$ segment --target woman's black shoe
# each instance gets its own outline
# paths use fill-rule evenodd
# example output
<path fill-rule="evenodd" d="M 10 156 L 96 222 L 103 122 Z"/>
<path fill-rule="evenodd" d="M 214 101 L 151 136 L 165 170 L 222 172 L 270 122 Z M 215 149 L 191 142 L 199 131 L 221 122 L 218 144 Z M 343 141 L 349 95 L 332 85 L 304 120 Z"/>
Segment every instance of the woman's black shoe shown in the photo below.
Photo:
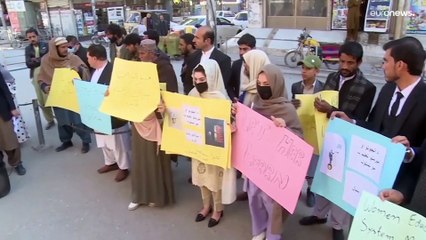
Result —
<path fill-rule="evenodd" d="M 223 211 L 221 211 L 220 218 L 217 220 L 216 220 L 212 218 L 210 218 L 208 225 L 209 228 L 211 228 L 219 224 L 219 223 L 223 216 Z"/>

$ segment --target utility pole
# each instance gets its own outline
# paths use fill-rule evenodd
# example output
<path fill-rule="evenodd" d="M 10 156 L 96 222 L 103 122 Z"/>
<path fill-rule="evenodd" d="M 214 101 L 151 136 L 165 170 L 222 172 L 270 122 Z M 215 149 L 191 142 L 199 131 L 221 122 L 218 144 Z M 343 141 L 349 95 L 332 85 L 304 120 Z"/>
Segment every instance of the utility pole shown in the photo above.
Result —
<path fill-rule="evenodd" d="M 92 9 L 93 19 L 94 19 L 95 31 L 96 33 L 98 30 L 98 24 L 96 12 L 96 0 L 91 0 Z"/>

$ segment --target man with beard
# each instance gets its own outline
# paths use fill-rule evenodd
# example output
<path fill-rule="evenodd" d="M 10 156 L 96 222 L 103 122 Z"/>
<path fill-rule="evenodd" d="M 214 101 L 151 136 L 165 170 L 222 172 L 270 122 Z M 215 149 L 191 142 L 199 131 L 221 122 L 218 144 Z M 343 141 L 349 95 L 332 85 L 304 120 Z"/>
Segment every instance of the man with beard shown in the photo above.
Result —
<path fill-rule="evenodd" d="M 68 43 L 65 37 L 59 37 L 52 39 L 49 43 L 49 52 L 42 59 L 40 73 L 38 77 L 38 81 L 42 90 L 47 94 L 49 93 L 55 68 L 70 68 L 79 73 L 81 79 L 86 80 L 90 79 L 90 74 L 88 68 L 78 56 L 68 53 Z M 90 149 L 91 138 L 87 127 L 81 122 L 80 115 L 72 111 L 55 107 L 53 108 L 58 124 L 59 137 L 62 143 L 61 146 L 57 147 L 55 151 L 60 152 L 74 145 L 71 141 L 74 130 L 83 142 L 81 150 L 82 153 L 87 153 Z"/>
<path fill-rule="evenodd" d="M 406 155 L 400 168 L 392 190 L 386 190 L 381 193 L 382 198 L 396 203 L 405 205 L 409 204 L 414 191 L 421 195 L 419 191 L 423 190 L 424 186 L 419 186 L 418 180 L 420 171 L 422 168 L 425 148 L 419 149 L 426 136 L 426 109 L 423 104 L 426 102 L 426 85 L 421 77 L 424 66 L 426 55 L 422 45 L 419 40 L 413 37 L 405 37 L 400 39 L 388 42 L 382 47 L 385 51 L 383 68 L 387 83 L 383 87 L 373 109 L 370 114 L 367 121 L 353 117 L 352 118 L 343 112 L 336 112 L 332 115 L 379 133 L 392 139 L 393 142 L 403 144 L 407 149 Z M 417 210 L 421 209 L 419 204 L 425 204 L 417 201 L 410 204 L 413 209 Z M 425 182 L 424 173 L 420 181 Z"/>
<path fill-rule="evenodd" d="M 232 63 L 231 70 L 231 75 L 228 84 L 227 91 L 230 99 L 239 98 L 240 94 L 240 89 L 241 81 L 248 77 L 244 73 L 243 58 L 242 56 L 249 51 L 255 48 L 256 44 L 256 40 L 255 37 L 247 33 L 240 37 L 237 43 L 239 47 L 239 52 L 240 58 Z"/>
<path fill-rule="evenodd" d="M 37 29 L 31 28 L 26 31 L 26 36 L 31 43 L 25 48 L 25 53 L 26 65 L 30 70 L 30 77 L 35 90 L 38 102 L 42 109 L 44 117 L 48 123 L 45 129 L 47 130 L 55 125 L 52 108 L 48 107 L 44 107 L 47 97 L 40 88 L 37 79 L 40 69 L 41 58 L 48 52 L 48 44 L 39 40 Z"/>
<path fill-rule="evenodd" d="M 124 37 L 122 29 L 119 25 L 115 24 L 109 24 L 106 30 L 106 35 L 108 38 L 110 42 L 110 62 L 113 63 L 116 57 L 122 58 L 129 55 L 128 51 L 124 44 L 124 40 L 125 36 Z"/>
<path fill-rule="evenodd" d="M 362 46 L 356 42 L 347 42 L 341 46 L 339 50 L 340 66 L 340 71 L 329 74 L 324 85 L 324 90 L 334 90 L 339 91 L 339 109 L 335 108 L 322 99 L 316 98 L 314 104 L 315 108 L 319 111 L 325 113 L 330 116 L 333 111 L 341 111 L 351 117 L 356 119 L 365 120 L 369 113 L 376 91 L 376 87 L 369 81 L 365 78 L 359 67 L 362 62 L 363 52 Z M 331 202 L 322 196 L 318 196 L 316 202 L 312 216 L 305 217 L 300 220 L 300 225 L 305 225 L 322 224 L 327 222 L 327 216 L 330 212 L 330 219 L 332 223 L 333 233 L 333 240 L 344 240 L 343 227 L 350 224 L 350 215 L 342 209 Z"/>
<path fill-rule="evenodd" d="M 132 34 L 127 35 L 124 40 L 123 42 L 127 50 L 127 55 L 121 57 L 122 59 L 134 61 L 139 61 L 139 56 L 138 49 L 141 39 L 139 35 L 135 33 L 130 33 Z"/>
<path fill-rule="evenodd" d="M 193 42 L 194 36 L 194 35 L 190 33 L 187 33 L 180 36 L 179 48 L 181 52 L 181 53 L 184 57 L 184 59 L 181 70 L 181 74 L 180 74 L 182 82 L 184 82 L 185 78 L 190 77 L 192 76 L 185 76 L 188 74 L 192 74 L 188 72 L 190 71 L 186 71 L 187 65 L 188 67 L 188 62 L 192 56 L 192 55 L 195 51 L 195 47 Z"/>

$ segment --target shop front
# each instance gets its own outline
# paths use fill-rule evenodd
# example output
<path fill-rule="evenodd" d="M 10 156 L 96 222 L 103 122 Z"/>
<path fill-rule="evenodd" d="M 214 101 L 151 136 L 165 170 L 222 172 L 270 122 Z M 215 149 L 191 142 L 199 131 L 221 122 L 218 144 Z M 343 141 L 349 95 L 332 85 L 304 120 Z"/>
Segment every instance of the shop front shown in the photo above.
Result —
<path fill-rule="evenodd" d="M 266 20 L 266 27 L 271 28 L 277 28 L 300 29 L 306 28 L 314 30 L 325 30 L 329 29 L 330 19 L 330 12 L 327 0 L 266 0 L 265 4 Z"/>

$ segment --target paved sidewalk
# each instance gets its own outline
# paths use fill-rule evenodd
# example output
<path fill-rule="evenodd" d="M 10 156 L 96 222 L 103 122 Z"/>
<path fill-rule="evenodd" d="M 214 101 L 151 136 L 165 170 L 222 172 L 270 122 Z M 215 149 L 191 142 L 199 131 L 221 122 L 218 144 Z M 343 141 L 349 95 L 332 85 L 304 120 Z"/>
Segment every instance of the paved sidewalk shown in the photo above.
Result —
<path fill-rule="evenodd" d="M 147 239 L 164 240 L 200 239 L 217 240 L 229 239 L 236 240 L 246 240 L 251 238 L 251 223 L 247 202 L 238 202 L 226 207 L 224 218 L 218 226 L 211 229 L 207 228 L 207 221 L 194 223 L 195 216 L 202 204 L 199 190 L 186 182 L 190 174 L 190 163 L 181 159 L 178 166 L 173 165 L 174 180 L 177 204 L 162 209 L 156 208 L 142 207 L 132 212 L 126 210 L 130 200 L 130 178 L 120 183 L 114 182 L 114 173 L 99 175 L 95 170 L 104 164 L 101 151 L 95 147 L 95 143 L 91 144 L 92 150 L 87 154 L 80 154 L 81 141 L 76 136 L 73 140 L 75 147 L 60 153 L 53 151 L 59 143 L 56 127 L 44 132 L 49 149 L 43 152 L 35 152 L 31 147 L 38 145 L 33 113 L 30 105 L 20 109 L 32 136 L 29 142 L 22 145 L 24 166 L 28 169 L 26 176 L 18 176 L 15 172 L 11 173 L 12 192 L 0 200 L 0 240 L 28 240 L 49 239 L 73 240 L 77 239 L 128 240 Z M 311 213 L 312 209 L 305 207 L 303 195 L 295 215 L 291 216 L 285 225 L 284 239 L 305 240 L 309 239 L 324 240 L 331 240 L 331 229 L 325 225 L 304 228 L 297 223 L 300 218 Z M 28 69 L 12 72 L 17 80 L 18 94 L 18 102 L 23 103 L 28 102 L 36 96 L 28 78 Z M 176 71 L 180 70 L 180 62 L 172 61 Z"/>

